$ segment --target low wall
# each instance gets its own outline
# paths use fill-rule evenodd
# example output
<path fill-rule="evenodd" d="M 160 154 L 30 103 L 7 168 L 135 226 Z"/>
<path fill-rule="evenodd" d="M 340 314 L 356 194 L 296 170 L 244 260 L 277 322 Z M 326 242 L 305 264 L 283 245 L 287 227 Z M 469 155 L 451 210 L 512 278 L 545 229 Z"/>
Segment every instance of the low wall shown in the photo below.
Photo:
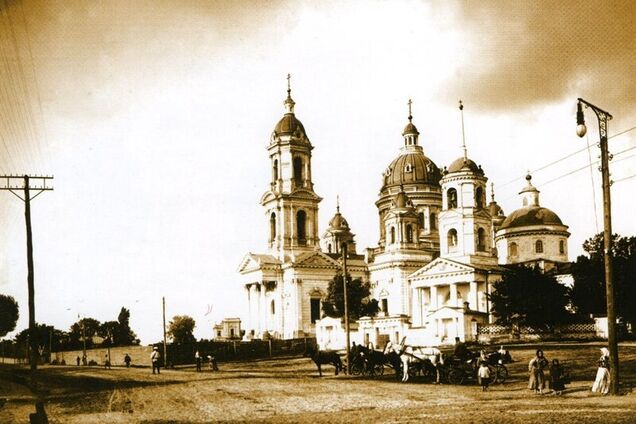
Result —
<path fill-rule="evenodd" d="M 127 353 L 130 356 L 132 365 L 150 365 L 150 357 L 152 350 L 152 346 L 125 346 L 121 347 L 114 347 L 110 348 L 111 356 L 111 366 L 125 366 L 124 358 Z M 52 356 L 52 360 L 57 359 L 59 364 L 63 359 L 67 365 L 76 365 L 77 357 L 82 358 L 83 350 L 73 350 L 75 351 L 54 352 Z M 104 365 L 105 358 L 108 352 L 108 348 L 94 348 L 86 350 L 87 361 L 94 361 L 99 365 Z"/>

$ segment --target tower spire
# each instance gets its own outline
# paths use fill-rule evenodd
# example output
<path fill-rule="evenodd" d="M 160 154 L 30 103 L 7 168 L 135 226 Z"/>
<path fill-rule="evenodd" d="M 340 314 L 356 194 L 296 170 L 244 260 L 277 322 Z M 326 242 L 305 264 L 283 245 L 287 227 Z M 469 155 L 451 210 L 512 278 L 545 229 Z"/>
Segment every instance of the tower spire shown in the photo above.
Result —
<path fill-rule="evenodd" d="M 461 116 L 462 132 L 462 147 L 464 156 L 464 160 L 468 159 L 467 153 L 467 149 L 465 141 L 464 117 L 463 112 L 464 107 L 462 101 L 460 98 L 459 103 L 459 108 Z"/>
<path fill-rule="evenodd" d="M 495 197 L 494 186 L 494 182 L 491 182 L 491 201 L 494 202 L 495 202 Z"/>
<path fill-rule="evenodd" d="M 287 80 L 287 97 L 284 103 L 286 110 L 287 113 L 294 113 L 294 109 L 295 103 L 291 97 L 291 74 L 288 73 L 286 78 Z"/>
<path fill-rule="evenodd" d="M 341 212 L 340 211 L 339 200 L 339 195 L 337 195 L 337 213 Z"/>
<path fill-rule="evenodd" d="M 409 97 L 408 103 L 407 101 L 409 112 L 408 118 L 409 122 L 412 122 L 412 101 Z"/>

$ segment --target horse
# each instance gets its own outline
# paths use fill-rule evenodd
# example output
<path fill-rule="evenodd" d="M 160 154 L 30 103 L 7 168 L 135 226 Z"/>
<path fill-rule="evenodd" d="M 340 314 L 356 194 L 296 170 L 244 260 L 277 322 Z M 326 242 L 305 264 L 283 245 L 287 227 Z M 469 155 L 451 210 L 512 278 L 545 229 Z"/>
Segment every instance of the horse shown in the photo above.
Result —
<path fill-rule="evenodd" d="M 391 363 L 384 351 L 377 351 L 371 348 L 363 346 L 358 346 L 357 349 L 358 355 L 362 358 L 364 365 L 364 370 L 370 374 L 374 374 L 376 366 L 379 365 L 383 366 L 384 364 Z"/>
<path fill-rule="evenodd" d="M 396 379 L 401 380 L 401 368 L 402 366 L 400 357 L 401 349 L 400 345 L 394 345 L 389 341 L 385 346 L 383 352 L 382 352 L 385 358 L 385 363 L 388 363 L 395 371 Z"/>
<path fill-rule="evenodd" d="M 316 365 L 318 369 L 320 378 L 321 376 L 322 378 L 321 365 L 328 364 L 334 365 L 335 369 L 335 375 L 338 375 L 339 371 L 343 369 L 343 365 L 339 355 L 334 351 L 322 351 L 311 345 L 309 345 L 303 356 L 310 357 Z"/>
<path fill-rule="evenodd" d="M 426 375 L 433 375 L 435 372 L 436 379 L 436 383 L 440 382 L 441 375 L 440 370 L 444 363 L 444 354 L 436 347 L 418 347 L 402 345 L 396 345 L 400 346 L 399 355 L 401 363 L 402 375 L 401 382 L 407 382 L 409 378 L 409 370 L 413 370 L 415 374 L 421 372 Z M 396 347 L 392 348 L 398 352 Z"/>

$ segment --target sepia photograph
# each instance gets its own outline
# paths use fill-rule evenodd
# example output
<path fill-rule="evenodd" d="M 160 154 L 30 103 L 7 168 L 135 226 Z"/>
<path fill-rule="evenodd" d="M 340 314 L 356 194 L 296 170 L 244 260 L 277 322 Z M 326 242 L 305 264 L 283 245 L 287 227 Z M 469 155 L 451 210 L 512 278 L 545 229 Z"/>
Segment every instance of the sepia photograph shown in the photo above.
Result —
<path fill-rule="evenodd" d="M 176 423 L 252 422 L 265 423 L 636 423 L 636 0 L 341 0 L 0 0 L 0 424 Z"/>

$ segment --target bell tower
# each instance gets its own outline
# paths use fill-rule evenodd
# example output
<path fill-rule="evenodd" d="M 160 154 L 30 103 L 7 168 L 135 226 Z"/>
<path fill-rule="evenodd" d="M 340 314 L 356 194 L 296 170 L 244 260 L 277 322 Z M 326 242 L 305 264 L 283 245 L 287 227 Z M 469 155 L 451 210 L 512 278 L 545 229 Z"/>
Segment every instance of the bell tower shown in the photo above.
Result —
<path fill-rule="evenodd" d="M 318 205 L 322 199 L 314 192 L 311 174 L 311 152 L 313 148 L 302 124 L 295 116 L 295 103 L 291 96 L 290 75 L 287 75 L 287 97 L 284 102 L 285 114 L 276 125 L 272 133 L 267 147 L 271 168 L 271 178 L 269 190 L 261 197 L 261 204 L 265 210 L 269 233 L 268 244 L 270 253 L 281 261 L 292 260 L 300 254 L 319 248 L 318 225 Z"/>

